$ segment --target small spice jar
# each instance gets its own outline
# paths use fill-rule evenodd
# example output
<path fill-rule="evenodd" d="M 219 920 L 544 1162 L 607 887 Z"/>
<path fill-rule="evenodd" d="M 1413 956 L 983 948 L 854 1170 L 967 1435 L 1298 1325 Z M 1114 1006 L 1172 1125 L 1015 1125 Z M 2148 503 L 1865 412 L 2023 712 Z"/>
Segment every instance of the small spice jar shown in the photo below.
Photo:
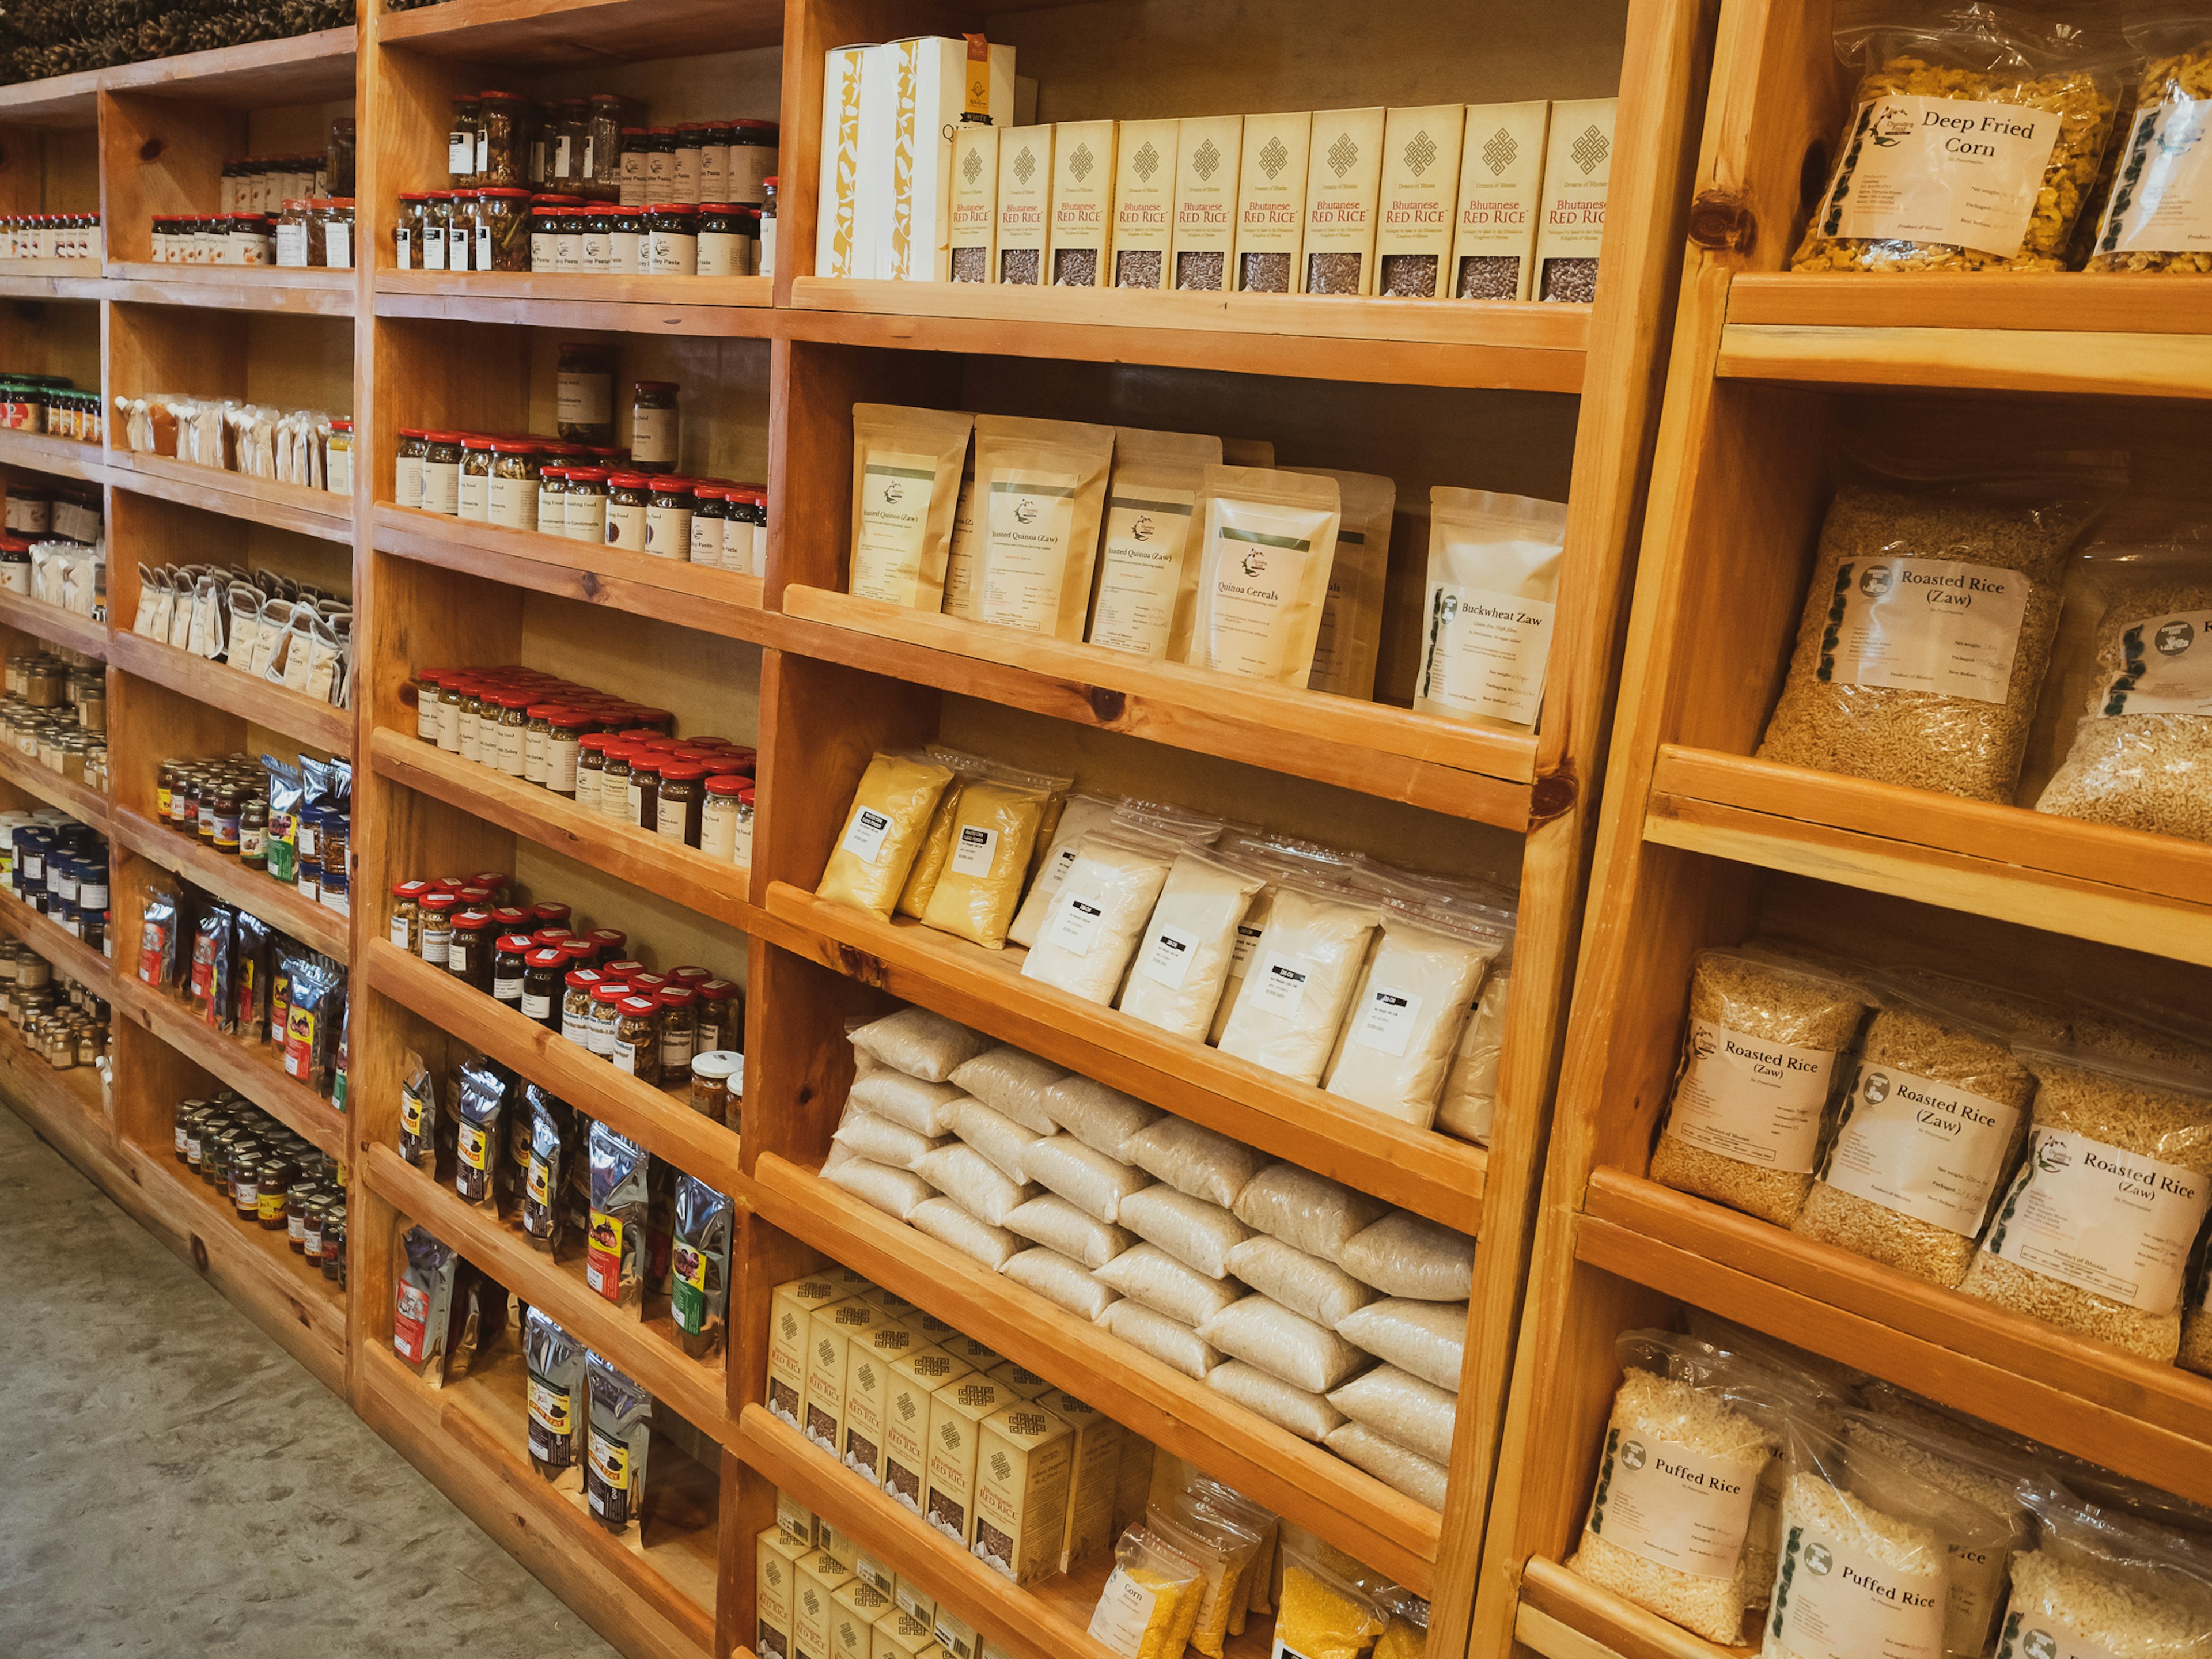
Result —
<path fill-rule="evenodd" d="M 479 94 L 470 94 L 453 97 L 447 138 L 449 179 L 455 188 L 471 186 L 477 180 L 477 158 L 479 131 L 482 125 L 483 101 Z"/>
<path fill-rule="evenodd" d="M 319 903 L 344 915 L 349 911 L 349 878 L 343 866 L 325 860 L 322 864 L 319 874 Z"/>
<path fill-rule="evenodd" d="M 264 266 L 273 264 L 275 257 L 273 222 L 266 215 L 240 213 L 229 216 L 225 240 L 227 244 L 225 263 L 236 265 Z"/>
<path fill-rule="evenodd" d="M 448 892 L 428 891 L 418 898 L 419 920 L 416 934 L 417 953 L 427 964 L 442 969 L 449 966 L 450 943 L 453 933 L 453 914 L 459 903 L 458 895 Z"/>
<path fill-rule="evenodd" d="M 644 964 L 627 958 L 628 935 L 623 930 L 607 928 L 592 929 L 584 936 L 595 951 L 594 967 L 624 978 L 645 972 Z"/>
<path fill-rule="evenodd" d="M 711 1048 L 735 1051 L 743 1046 L 744 1007 L 738 988 L 732 981 L 715 978 L 697 985 L 699 1030 L 697 1046 L 702 1051 Z"/>
<path fill-rule="evenodd" d="M 695 1111 L 718 1122 L 730 1121 L 732 1082 L 738 1077 L 743 1056 L 727 1051 L 710 1050 L 695 1054 L 690 1063 L 689 1106 Z"/>
<path fill-rule="evenodd" d="M 459 481 L 462 456 L 462 434 L 447 431 L 425 434 L 426 447 L 422 465 L 422 510 L 449 516 L 458 516 L 459 509 Z"/>
<path fill-rule="evenodd" d="M 557 236 L 564 210 L 559 205 L 537 204 L 530 210 L 529 253 L 529 269 L 534 273 L 550 273 L 557 270 Z"/>
<path fill-rule="evenodd" d="M 696 485 L 688 553 L 689 562 L 711 568 L 719 568 L 727 505 L 726 493 L 720 485 L 703 483 Z"/>
<path fill-rule="evenodd" d="M 587 1045 L 593 1053 L 605 1058 L 612 1057 L 622 1018 L 620 1004 L 631 994 L 628 983 L 600 975 L 591 991 L 591 1022 Z"/>
<path fill-rule="evenodd" d="M 576 778 L 581 744 L 592 724 L 589 715 L 574 708 L 562 707 L 551 711 L 546 742 L 544 785 L 551 793 L 573 799 L 576 793 Z"/>
<path fill-rule="evenodd" d="M 629 471 L 611 473 L 606 480 L 607 497 L 605 520 L 605 544 L 634 552 L 644 551 L 652 478 L 641 472 Z"/>
<path fill-rule="evenodd" d="M 349 496 L 353 489 L 352 469 L 353 423 L 350 417 L 333 417 L 325 442 L 325 487 L 330 493 Z"/>
<path fill-rule="evenodd" d="M 545 129 L 550 154 L 547 173 L 548 179 L 571 193 L 576 193 L 585 178 L 586 154 L 589 125 L 587 102 L 580 97 L 562 100 L 555 105 Z"/>
<path fill-rule="evenodd" d="M 489 90 L 482 94 L 474 183 L 477 186 L 520 187 L 527 182 L 527 159 L 524 143 L 526 117 L 524 100 L 515 93 Z"/>
<path fill-rule="evenodd" d="M 525 993 L 528 957 L 532 951 L 529 936 L 519 933 L 500 934 L 494 941 L 490 989 L 495 1000 L 520 1009 Z"/>
<path fill-rule="evenodd" d="M 613 209 L 595 204 L 582 212 L 581 265 L 585 274 L 599 275 L 611 274 L 614 267 L 611 243 L 611 222 Z"/>
<path fill-rule="evenodd" d="M 266 872 L 269 857 L 269 805 L 265 798 L 257 795 L 246 799 L 241 811 L 239 834 L 239 856 L 245 867 Z"/>
<path fill-rule="evenodd" d="M 778 173 L 780 131 L 777 122 L 743 118 L 729 123 L 730 147 L 725 199 L 736 204 L 761 205 L 767 198 L 767 186 Z"/>
<path fill-rule="evenodd" d="M 413 954 L 419 954 L 422 899 L 430 892 L 428 884 L 419 879 L 395 881 L 392 887 L 392 907 L 388 920 L 387 937 L 391 944 Z"/>
<path fill-rule="evenodd" d="M 727 503 L 724 529 L 721 567 L 738 574 L 765 574 L 765 496 L 763 491 L 736 486 L 726 491 Z"/>
<path fill-rule="evenodd" d="M 549 458 L 538 466 L 536 511 L 536 528 L 538 533 L 566 537 L 565 500 L 568 484 L 568 469 L 555 460 Z"/>
<path fill-rule="evenodd" d="M 492 984 L 494 935 L 491 917 L 485 912 L 471 910 L 453 915 L 448 950 L 448 971 L 477 990 L 489 993 Z"/>
<path fill-rule="evenodd" d="M 519 272 L 530 270 L 532 220 L 529 191 L 519 186 L 480 188 L 476 196 L 474 269 L 478 271 Z"/>
<path fill-rule="evenodd" d="M 697 994 L 694 988 L 673 983 L 657 994 L 659 1008 L 659 1037 L 660 1068 L 665 1076 L 679 1076 L 687 1073 L 697 1043 Z"/>
<path fill-rule="evenodd" d="M 658 799 L 661 771 L 668 758 L 661 752 L 644 744 L 638 744 L 631 750 L 627 791 L 627 811 L 621 815 L 628 823 L 653 833 L 658 824 Z"/>
<path fill-rule="evenodd" d="M 556 412 L 558 434 L 564 441 L 599 445 L 611 441 L 613 433 L 611 393 L 613 380 L 613 356 L 605 348 L 586 343 L 571 342 L 562 344 L 556 367 Z"/>
<path fill-rule="evenodd" d="M 671 185 L 669 198 L 677 203 L 696 206 L 702 199 L 700 191 L 708 124 L 689 121 L 678 124 L 675 131 Z"/>
<path fill-rule="evenodd" d="M 535 532 L 538 527 L 540 480 L 536 444 L 527 440 L 495 440 L 491 445 L 491 468 L 488 485 L 488 522 L 504 527 Z"/>
<path fill-rule="evenodd" d="M 574 467 L 567 470 L 563 497 L 563 532 L 568 539 L 604 543 L 607 538 L 610 473 L 597 467 Z"/>
<path fill-rule="evenodd" d="M 427 192 L 403 192 L 398 196 L 392 228 L 394 268 L 402 270 L 423 269 L 422 251 L 425 228 L 425 210 L 428 198 Z"/>
<path fill-rule="evenodd" d="M 617 1070 L 635 1076 L 658 1087 L 662 1074 L 661 1039 L 657 1020 L 659 1007 L 655 999 L 625 994 L 616 1004 L 617 1017 L 609 1051 Z"/>
<path fill-rule="evenodd" d="M 586 215 L 583 204 L 578 203 L 564 204 L 553 221 L 555 237 L 555 258 L 553 270 L 562 274 L 582 274 L 586 269 L 584 242 Z"/>
<path fill-rule="evenodd" d="M 489 482 L 493 463 L 492 439 L 483 434 L 464 434 L 461 437 L 461 460 L 457 485 L 458 515 L 465 520 L 484 523 L 489 519 Z"/>
<path fill-rule="evenodd" d="M 649 492 L 645 537 L 645 550 L 653 556 L 679 560 L 688 557 L 696 486 L 689 479 L 656 477 Z"/>
<path fill-rule="evenodd" d="M 276 265 L 287 268 L 307 268 L 313 261 L 314 240 L 311 234 L 311 213 L 308 201 L 304 198 L 285 199 L 273 225 Z M 205 263 L 205 244 L 195 233 L 187 252 L 187 263 Z"/>
<path fill-rule="evenodd" d="M 673 127 L 653 127 L 647 130 L 641 143 L 645 156 L 647 203 L 673 203 L 676 134 Z"/>
<path fill-rule="evenodd" d="M 697 274 L 698 214 L 696 207 L 665 201 L 648 204 L 644 214 L 645 240 L 641 253 L 644 273 L 655 275 L 693 276 Z"/>
<path fill-rule="evenodd" d="M 427 271 L 446 271 L 455 193 L 450 190 L 426 191 L 422 209 L 418 252 L 419 268 Z M 280 239 L 280 264 L 282 260 L 282 246 Z"/>
<path fill-rule="evenodd" d="M 601 982 L 601 976 L 591 969 L 572 969 L 562 976 L 563 990 L 559 1030 L 563 1038 L 587 1049 L 591 1041 L 593 992 Z"/>
<path fill-rule="evenodd" d="M 659 783 L 654 823 L 659 836 L 692 848 L 701 848 L 705 769 L 694 762 L 668 761 L 662 764 Z"/>
<path fill-rule="evenodd" d="M 422 498 L 423 465 L 428 454 L 428 434 L 424 429 L 399 428 L 395 447 L 394 504 L 419 510 Z"/>
<path fill-rule="evenodd" d="M 259 1229 L 267 1231 L 287 1231 L 289 1187 L 294 1173 L 290 1162 L 279 1157 L 264 1160 L 258 1173 L 256 1218 Z"/>
<path fill-rule="evenodd" d="M 640 127 L 625 127 L 619 130 L 623 148 L 618 170 L 618 202 L 622 207 L 632 209 L 641 207 L 647 199 L 647 161 L 645 143 L 648 130 Z"/>
<path fill-rule="evenodd" d="M 592 732 L 580 737 L 574 799 L 580 808 L 596 813 L 605 773 L 605 752 L 609 746 L 620 741 L 612 733 Z"/>
<path fill-rule="evenodd" d="M 775 230 L 779 179 L 773 175 L 762 180 L 763 195 L 759 227 L 758 270 L 761 275 L 773 276 L 775 269 Z"/>
<path fill-rule="evenodd" d="M 558 1028 L 563 955 L 556 947 L 540 945 L 530 951 L 525 957 L 520 1012 L 551 1030 Z"/>
<path fill-rule="evenodd" d="M 343 1285 L 346 1277 L 347 1206 L 342 1201 L 332 1204 L 325 1217 L 323 1235 L 323 1249 L 320 1269 L 325 1279 Z"/>
<path fill-rule="evenodd" d="M 513 692 L 502 694 L 496 699 L 498 712 L 496 734 L 492 753 L 486 758 L 504 775 L 515 778 L 524 777 L 530 696 L 525 693 Z"/>
<path fill-rule="evenodd" d="M 477 192 L 471 188 L 451 192 L 447 241 L 447 270 L 465 274 L 472 269 Z"/>
<path fill-rule="evenodd" d="M 751 250 L 757 242 L 757 215 L 725 202 L 704 203 L 700 209 L 696 274 L 702 276 L 742 276 L 754 274 Z"/>
<path fill-rule="evenodd" d="M 641 211 L 619 206 L 608 213 L 611 265 L 614 274 L 634 275 L 642 271 L 644 234 Z"/>
<path fill-rule="evenodd" d="M 740 797 L 748 786 L 746 780 L 731 774 L 702 778 L 698 839 L 692 842 L 710 857 L 732 863 L 743 862 L 737 855 L 738 817 L 741 810 Z"/>
<path fill-rule="evenodd" d="M 702 145 L 698 201 L 702 203 L 724 201 L 727 195 L 729 154 L 733 133 L 733 125 L 726 120 L 705 124 Z"/>
<path fill-rule="evenodd" d="M 544 786 L 546 763 L 546 743 L 551 729 L 550 716 L 556 705 L 533 701 L 526 707 L 522 775 L 526 781 Z"/>

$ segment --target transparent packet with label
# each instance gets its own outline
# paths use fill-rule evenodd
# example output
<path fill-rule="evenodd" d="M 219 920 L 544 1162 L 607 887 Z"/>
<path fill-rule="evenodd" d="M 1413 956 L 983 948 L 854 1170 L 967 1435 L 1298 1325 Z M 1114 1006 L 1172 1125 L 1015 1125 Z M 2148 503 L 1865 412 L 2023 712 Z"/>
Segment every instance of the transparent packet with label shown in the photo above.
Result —
<path fill-rule="evenodd" d="M 1090 1637 L 1124 1659 L 1160 1659 L 1183 1652 L 1200 1612 L 1205 1583 L 1205 1569 L 1146 1525 L 1138 1524 L 1127 1528 L 1115 1545 L 1115 1567 L 1102 1591 L 1087 1631 Z"/>
<path fill-rule="evenodd" d="M 1999 1651 L 2021 1653 L 2083 1650 L 2158 1655 L 2160 1659 L 2204 1659 L 2212 1653 L 2212 1563 L 2200 1540 L 2185 1538 L 2078 1497 L 2065 1486 L 2045 1480 L 2021 1494 L 2037 1522 L 2036 1547 L 2014 1557 L 2009 1598 L 2000 1632 Z M 2030 1645 L 2040 1632 L 2046 1643 Z"/>
<path fill-rule="evenodd" d="M 2212 7 L 2197 3 L 2152 9 L 2128 16 L 2124 29 L 2129 45 L 2147 59 L 2136 85 L 2134 113 L 2113 145 L 2106 171 L 2127 174 L 2130 190 L 2106 200 L 2085 269 L 2094 272 L 2195 274 L 2212 270 L 2212 254 L 2201 243 L 2203 204 L 2176 201 L 2171 192 L 2188 178 L 2190 139 L 2203 133 L 2212 99 Z M 2130 233 L 2175 226 L 2177 222 L 2199 234 L 2195 249 L 2156 246 L 2164 237 Z"/>

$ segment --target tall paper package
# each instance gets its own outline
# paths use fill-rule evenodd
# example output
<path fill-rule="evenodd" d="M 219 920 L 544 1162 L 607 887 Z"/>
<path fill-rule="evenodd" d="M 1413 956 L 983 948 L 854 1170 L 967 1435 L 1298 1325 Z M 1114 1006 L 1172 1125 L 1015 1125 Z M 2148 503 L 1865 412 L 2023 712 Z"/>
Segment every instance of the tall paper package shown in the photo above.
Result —
<path fill-rule="evenodd" d="M 815 273 L 820 276 L 848 277 L 872 274 L 854 268 L 860 249 L 859 232 L 863 67 L 872 46 L 858 45 L 830 49 L 825 54 L 822 137 L 817 186 L 817 220 Z"/>
<path fill-rule="evenodd" d="M 850 274 L 898 280 L 948 281 L 955 134 L 973 100 L 999 128 L 1012 125 L 1014 104 L 1014 47 L 960 37 L 928 36 L 898 40 L 868 48 L 862 76 L 860 123 L 860 167 L 857 219 L 869 269 Z"/>

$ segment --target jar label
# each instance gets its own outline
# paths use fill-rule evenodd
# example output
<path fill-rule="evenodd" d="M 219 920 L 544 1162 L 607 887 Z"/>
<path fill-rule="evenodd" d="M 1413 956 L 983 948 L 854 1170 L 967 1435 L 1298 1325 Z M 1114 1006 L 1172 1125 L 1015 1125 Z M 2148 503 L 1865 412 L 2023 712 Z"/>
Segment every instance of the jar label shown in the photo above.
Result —
<path fill-rule="evenodd" d="M 425 926 L 420 937 L 420 953 L 422 960 L 431 965 L 441 968 L 448 968 L 450 959 L 449 934 L 446 933 L 434 933 Z"/>
<path fill-rule="evenodd" d="M 498 728 L 496 748 L 496 764 L 499 769 L 513 776 L 522 776 L 524 772 L 524 741 L 526 727 L 503 723 Z"/>
<path fill-rule="evenodd" d="M 696 275 L 702 276 L 740 276 L 752 274 L 745 255 L 750 246 L 748 240 L 730 231 L 702 232 L 697 238 Z"/>
<path fill-rule="evenodd" d="M 551 1010 L 551 1000 L 550 996 L 525 994 L 521 996 L 521 1011 L 526 1017 L 541 1021 L 550 1018 Z"/>
<path fill-rule="evenodd" d="M 892 822 L 888 815 L 864 805 L 857 805 L 841 846 L 842 850 L 850 854 L 871 866 L 878 861 Z"/>
<path fill-rule="evenodd" d="M 638 464 L 674 465 L 678 459 L 678 411 L 672 407 L 665 409 L 640 404 L 634 407 L 631 450 L 634 461 Z"/>
<path fill-rule="evenodd" d="M 714 568 L 721 563 L 724 520 L 696 510 L 691 520 L 689 549 L 690 562 Z"/>
<path fill-rule="evenodd" d="M 304 222 L 278 223 L 276 228 L 276 264 L 288 268 L 305 268 L 308 265 L 307 249 L 307 228 Z"/>
<path fill-rule="evenodd" d="M 447 239 L 444 234 L 433 228 L 425 234 L 422 252 L 422 269 L 427 271 L 444 271 L 447 268 Z M 284 264 L 280 246 L 279 264 Z"/>
<path fill-rule="evenodd" d="M 1667 1133 L 1705 1151 L 1766 1169 L 1808 1174 L 1814 1168 L 1821 1120 L 1836 1056 L 1830 1051 L 1757 1039 L 1704 1020 L 1692 1020 L 1688 1042 L 1689 1056 L 1674 1097 Z"/>
<path fill-rule="evenodd" d="M 645 550 L 659 557 L 681 558 L 690 549 L 691 511 L 688 508 L 653 506 L 647 508 L 645 533 Z"/>
<path fill-rule="evenodd" d="M 554 793 L 573 796 L 576 791 L 576 764 L 579 745 L 575 739 L 550 737 L 546 744 L 545 784 Z"/>
<path fill-rule="evenodd" d="M 1838 1134 L 1822 1178 L 1826 1183 L 1872 1203 L 1971 1238 L 1978 1235 L 2021 1117 L 2017 1108 L 1887 1066 L 1863 1063 L 1840 1120 Z"/>
<path fill-rule="evenodd" d="M 974 878 L 988 878 L 992 872 L 1000 839 L 1000 832 L 978 825 L 960 825 L 956 832 L 955 844 L 950 861 L 950 869 L 956 873 Z"/>
<path fill-rule="evenodd" d="M 641 505 L 617 502 L 611 499 L 606 505 L 604 536 L 605 545 L 635 551 L 644 551 L 646 509 Z"/>
<path fill-rule="evenodd" d="M 2024 105 L 1917 95 L 1887 94 L 1861 106 L 1853 122 L 1850 143 L 1813 220 L 1822 235 L 1854 240 L 1897 240 L 1955 245 L 2008 260 L 2018 255 L 2028 232 L 2063 122 L 2059 112 Z"/>
<path fill-rule="evenodd" d="M 556 420 L 564 424 L 605 426 L 611 419 L 611 376 L 603 373 L 589 373 L 563 370 L 556 374 Z"/>
<path fill-rule="evenodd" d="M 426 461 L 423 466 L 422 510 L 449 516 L 457 516 L 459 512 L 459 463 L 452 461 Z"/>
<path fill-rule="evenodd" d="M 625 1042 L 616 1042 L 612 1048 L 612 1057 L 617 1070 L 627 1075 L 635 1076 L 637 1073 L 637 1061 L 639 1045 Z"/>
<path fill-rule="evenodd" d="M 2178 1306 L 2190 1247 L 2212 1203 L 2212 1176 L 2068 1131 L 2039 1127 L 1983 1249 L 1996 1256 L 2146 1313 L 2171 1314 Z"/>
<path fill-rule="evenodd" d="M 467 176 L 475 170 L 475 135 L 472 129 L 459 129 L 448 133 L 448 171 L 456 178 Z"/>
<path fill-rule="evenodd" d="M 397 269 L 404 270 L 414 268 L 413 236 L 411 228 L 402 226 L 395 228 L 395 264 Z"/>
<path fill-rule="evenodd" d="M 538 481 L 526 477 L 512 477 L 495 475 L 489 479 L 488 521 L 504 527 L 528 530 L 537 529 L 539 486 Z"/>
<path fill-rule="evenodd" d="M 2157 714 L 2212 716 L 2212 607 L 2147 618 L 2128 628 L 2119 640 L 2126 660 L 2123 672 L 2110 681 L 2098 712 L 2101 717 Z M 2212 142 L 2203 147 L 2212 154 Z"/>
<path fill-rule="evenodd" d="M 391 918 L 388 935 L 391 944 L 404 949 L 410 948 L 412 945 L 412 927 L 409 920 L 402 915 L 395 915 Z"/>
<path fill-rule="evenodd" d="M 571 136 L 562 134 L 555 140 L 552 161 L 552 177 L 565 180 L 571 176 Z"/>
<path fill-rule="evenodd" d="M 493 267 L 493 238 L 489 226 L 479 225 L 475 231 L 475 268 L 480 271 L 490 271 Z"/>
<path fill-rule="evenodd" d="M 493 981 L 493 993 L 496 1000 L 511 1003 L 521 1000 L 523 981 L 520 974 L 510 976 L 495 975 Z"/>
<path fill-rule="evenodd" d="M 656 831 L 661 836 L 682 842 L 685 838 L 689 815 L 685 803 L 672 801 L 664 797 L 657 803 Z"/>
<path fill-rule="evenodd" d="M 351 246 L 352 226 L 343 221 L 334 219 L 325 226 L 326 269 L 351 269 L 353 263 Z"/>

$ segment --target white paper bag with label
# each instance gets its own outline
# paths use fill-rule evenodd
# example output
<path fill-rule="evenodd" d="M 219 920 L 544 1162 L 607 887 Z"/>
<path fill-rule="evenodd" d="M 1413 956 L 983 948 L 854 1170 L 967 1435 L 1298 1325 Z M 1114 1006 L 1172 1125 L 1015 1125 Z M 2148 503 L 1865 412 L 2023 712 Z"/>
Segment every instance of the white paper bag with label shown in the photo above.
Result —
<path fill-rule="evenodd" d="M 1303 687 L 1313 662 L 1340 521 L 1340 494 L 1334 478 L 1321 475 L 1225 466 L 1206 468 L 1200 546 L 1185 565 L 1194 590 L 1188 639 L 1177 636 L 1170 653 L 1195 667 Z"/>
<path fill-rule="evenodd" d="M 1431 489 L 1431 526 L 1420 665 L 1415 691 L 1415 710 L 1460 720 L 1490 719 L 1534 726 L 1540 713 L 1553 632 L 1565 531 L 1566 505 L 1514 495 L 1437 486 Z"/>
<path fill-rule="evenodd" d="M 1195 590 L 1184 575 L 1193 546 L 1206 468 L 1222 464 L 1223 441 L 1212 436 L 1116 428 L 1115 460 L 1097 562 L 1088 636 L 1091 644 L 1157 660 L 1165 658 L 1178 631 L 1188 633 L 1188 617 L 1177 617 L 1178 605 L 1187 605 Z"/>
<path fill-rule="evenodd" d="M 937 610 L 941 603 L 959 478 L 974 418 L 964 413 L 863 404 L 854 405 L 854 483 L 848 590 L 857 597 L 923 610 Z"/>
<path fill-rule="evenodd" d="M 976 458 L 972 506 L 975 561 L 968 603 L 974 619 L 1054 638 L 1078 641 L 1082 637 L 1115 434 L 1110 426 L 981 416 L 975 420 Z"/>

